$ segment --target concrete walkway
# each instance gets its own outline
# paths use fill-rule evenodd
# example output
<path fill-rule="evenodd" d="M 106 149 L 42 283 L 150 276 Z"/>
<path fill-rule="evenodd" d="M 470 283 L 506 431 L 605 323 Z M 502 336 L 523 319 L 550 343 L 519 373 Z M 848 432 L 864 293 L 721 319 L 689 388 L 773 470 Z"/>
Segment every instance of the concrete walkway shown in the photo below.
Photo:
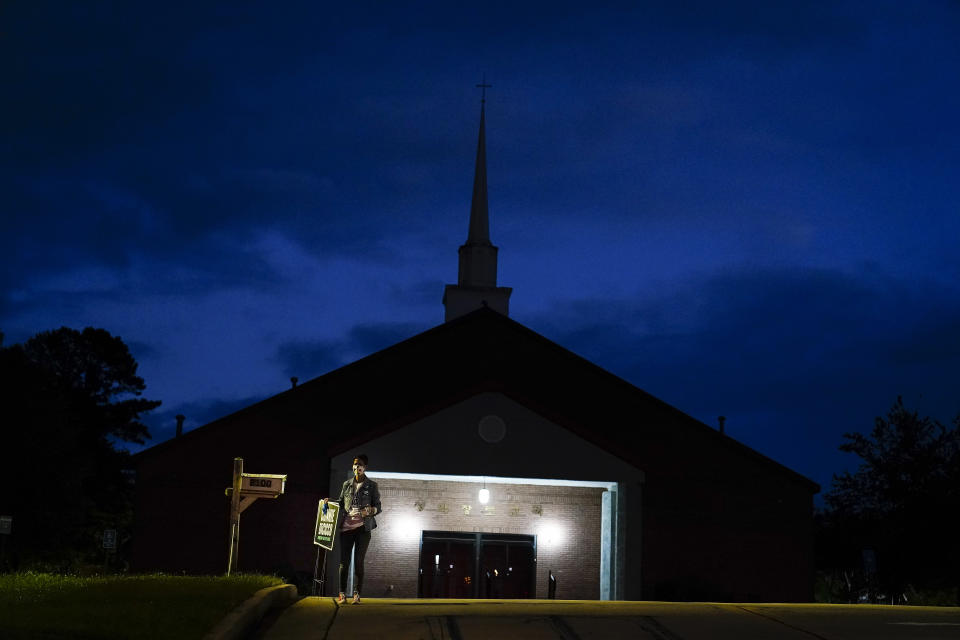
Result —
<path fill-rule="evenodd" d="M 791 640 L 960 640 L 960 608 L 908 607 L 860 605 L 802 605 L 523 600 L 474 600 L 366 599 L 358 605 L 338 605 L 330 598 L 306 597 L 286 608 L 269 627 L 255 636 L 267 640 L 339 640 L 615 640 L 621 638 L 641 640 L 735 640 L 752 639 Z"/>

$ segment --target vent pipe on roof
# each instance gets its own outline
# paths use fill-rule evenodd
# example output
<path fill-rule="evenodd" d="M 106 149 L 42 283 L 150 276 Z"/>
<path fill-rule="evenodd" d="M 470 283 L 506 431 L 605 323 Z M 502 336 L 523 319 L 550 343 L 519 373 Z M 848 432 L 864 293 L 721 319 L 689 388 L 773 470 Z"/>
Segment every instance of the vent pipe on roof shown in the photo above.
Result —
<path fill-rule="evenodd" d="M 181 437 L 183 430 L 183 424 L 185 419 L 185 415 L 179 414 L 175 416 L 177 421 L 176 432 L 176 437 Z"/>
<path fill-rule="evenodd" d="M 719 429 L 720 434 L 724 434 L 725 430 L 725 423 L 726 417 L 724 416 L 720 416 L 718 417 Z"/>
<path fill-rule="evenodd" d="M 291 388 L 296 388 L 298 382 L 298 378 L 295 376 L 290 378 L 291 386 L 292 384 Z"/>

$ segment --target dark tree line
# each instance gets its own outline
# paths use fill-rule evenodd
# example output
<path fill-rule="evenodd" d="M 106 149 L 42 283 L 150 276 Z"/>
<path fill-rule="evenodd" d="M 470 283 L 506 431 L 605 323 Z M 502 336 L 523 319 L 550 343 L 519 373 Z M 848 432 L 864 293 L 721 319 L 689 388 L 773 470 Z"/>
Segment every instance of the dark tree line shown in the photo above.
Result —
<path fill-rule="evenodd" d="M 833 487 L 825 496 L 826 509 L 817 514 L 818 533 L 817 550 L 819 568 L 838 586 L 867 593 L 873 598 L 882 593 L 886 600 L 902 601 L 902 596 L 927 592 L 939 593 L 940 604 L 960 604 L 960 415 L 949 427 L 906 408 L 899 397 L 886 416 L 876 418 L 871 434 L 847 433 L 840 450 L 858 455 L 862 462 L 856 471 L 834 475 Z"/>
<path fill-rule="evenodd" d="M 141 397 L 146 384 L 137 374 L 137 364 L 122 340 L 101 329 L 87 328 L 82 331 L 65 328 L 39 333 L 22 344 L 0 347 L 0 463 L 5 481 L 0 488 L 0 514 L 13 516 L 13 533 L 6 542 L 4 563 L 8 569 L 39 568 L 70 571 L 83 564 L 104 563 L 103 530 L 117 529 L 121 555 L 130 531 L 133 487 L 128 474 L 129 454 L 115 445 L 122 443 L 142 443 L 151 436 L 139 416 L 161 404 Z"/>

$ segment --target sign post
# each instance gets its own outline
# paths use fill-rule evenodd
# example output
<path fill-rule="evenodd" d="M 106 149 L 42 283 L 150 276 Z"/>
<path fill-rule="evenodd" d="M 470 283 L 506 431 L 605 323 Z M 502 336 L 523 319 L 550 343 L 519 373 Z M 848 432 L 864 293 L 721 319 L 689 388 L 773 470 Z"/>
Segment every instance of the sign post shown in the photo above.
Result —
<path fill-rule="evenodd" d="M 115 550 L 117 545 L 117 529 L 108 529 L 103 531 L 102 545 L 104 549 L 109 550 Z"/>
<path fill-rule="evenodd" d="M 313 543 L 318 546 L 314 572 L 312 594 L 316 595 L 325 596 L 325 585 L 327 552 L 333 550 L 336 534 L 340 505 L 335 502 L 321 500 L 318 506 L 317 517 L 313 539 Z M 322 567 L 320 567 L 320 558 L 322 552 L 323 558 Z"/>
<path fill-rule="evenodd" d="M 6 515 L 0 515 L 0 571 L 5 570 L 5 557 L 6 537 L 12 534 L 12 529 L 13 517 Z"/>
<path fill-rule="evenodd" d="M 243 458 L 235 458 L 234 460 L 232 488 L 228 489 L 231 500 L 230 521 L 230 536 L 229 543 L 228 564 L 226 573 L 227 577 L 237 567 L 237 557 L 239 537 L 240 500 L 241 496 L 241 479 L 243 471 Z"/>
<path fill-rule="evenodd" d="M 117 529 L 107 529 L 103 531 L 102 540 L 102 547 L 104 550 L 105 555 L 104 570 L 109 572 L 110 563 L 112 555 L 116 551 L 117 545 Z"/>
<path fill-rule="evenodd" d="M 284 493 L 287 476 L 276 474 L 248 474 L 243 472 L 243 458 L 234 458 L 233 481 L 232 486 L 227 488 L 225 492 L 231 499 L 229 551 L 226 576 L 237 569 L 239 540 L 239 524 L 240 514 L 258 498 L 276 498 Z"/>

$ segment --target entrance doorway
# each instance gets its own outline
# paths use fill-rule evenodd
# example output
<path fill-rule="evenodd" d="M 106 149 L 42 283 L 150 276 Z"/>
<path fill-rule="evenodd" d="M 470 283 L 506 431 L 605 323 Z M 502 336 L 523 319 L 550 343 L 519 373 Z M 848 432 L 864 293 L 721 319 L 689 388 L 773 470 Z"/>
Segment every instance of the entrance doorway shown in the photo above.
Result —
<path fill-rule="evenodd" d="M 536 541 L 533 535 L 422 531 L 418 588 L 418 598 L 476 598 L 519 599 L 534 598 L 536 593 Z"/>

